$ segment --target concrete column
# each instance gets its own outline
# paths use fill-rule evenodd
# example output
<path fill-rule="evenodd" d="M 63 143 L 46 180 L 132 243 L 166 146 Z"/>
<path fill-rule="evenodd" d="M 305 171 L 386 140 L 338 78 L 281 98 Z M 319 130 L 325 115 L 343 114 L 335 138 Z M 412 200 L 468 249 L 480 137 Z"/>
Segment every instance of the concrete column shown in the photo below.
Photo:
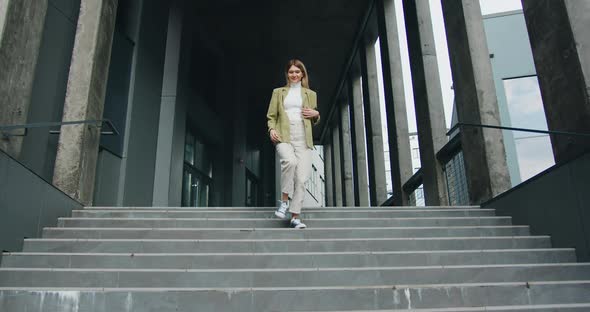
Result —
<path fill-rule="evenodd" d="M 352 105 L 351 107 L 353 118 L 351 119 L 354 123 L 353 129 L 354 133 L 354 155 L 355 159 L 354 163 L 356 163 L 355 186 L 358 186 L 358 205 L 362 207 L 367 207 L 370 205 L 369 198 L 369 188 L 367 170 L 366 136 L 365 131 L 365 122 L 363 112 L 363 98 L 361 80 L 361 76 L 351 78 L 352 101 Z"/>
<path fill-rule="evenodd" d="M 590 133 L 590 36 L 586 33 L 590 27 L 590 2 L 574 0 L 522 0 L 523 7 L 535 63 L 549 130 Z M 578 138 L 563 136 L 551 136 L 553 151 L 556 163 L 560 163 L 577 157 L 590 149 L 590 141 L 586 138 Z"/>
<path fill-rule="evenodd" d="M 247 118 L 234 118 L 232 133 L 233 143 L 233 151 L 231 159 L 232 165 L 232 207 L 244 207 L 246 202 L 247 195 L 245 190 L 246 184 L 246 167 L 247 145 Z M 232 82 L 235 92 L 233 100 L 233 112 L 234 116 L 247 116 L 247 88 L 243 85 L 238 74 L 234 72 L 234 78 Z M 281 198 L 281 192 L 279 192 L 279 198 Z M 280 170 L 277 171 L 280 177 Z M 277 159 L 279 154 L 275 154 Z M 236 69 L 240 67 L 238 65 Z"/>
<path fill-rule="evenodd" d="M 162 91 L 166 53 L 167 28 L 169 19 L 170 5 L 168 1 L 143 1 L 139 9 L 140 14 L 132 62 L 126 124 L 125 153 L 122 164 L 123 177 L 121 194 L 123 198 L 122 204 L 126 206 L 148 206 L 153 204 L 153 197 L 145 194 L 153 194 L 154 186 L 154 177 L 156 173 L 156 161 L 159 126 L 158 128 L 160 110 L 162 99 Z M 178 163 L 172 159 L 173 166 Z M 172 146 L 178 146 L 176 142 Z M 183 141 L 181 145 L 184 151 Z"/>
<path fill-rule="evenodd" d="M 393 189 L 393 204 L 397 206 L 408 204 L 408 196 L 402 189 L 403 184 L 410 179 L 413 174 L 406 107 L 404 84 L 403 79 L 399 32 L 397 28 L 396 8 L 393 0 L 376 0 L 379 32 L 385 102 L 388 128 L 388 139 L 391 170 L 391 178 Z"/>
<path fill-rule="evenodd" d="M 31 100 L 34 77 L 42 38 L 45 19 L 48 4 L 48 0 L 2 0 L 0 6 L 0 125 L 6 125 L 23 124 L 27 122 L 28 111 Z M 0 148 L 13 157 L 19 158 L 21 152 L 23 136 L 0 137 Z M 14 131 L 13 134 L 21 134 L 25 131 Z"/>
<path fill-rule="evenodd" d="M 156 206 L 170 206 L 174 201 L 174 206 L 180 206 L 181 187 L 172 188 L 182 181 L 182 169 L 183 159 L 180 159 L 180 173 L 176 170 L 178 163 L 173 163 L 174 153 L 174 137 L 181 137 L 182 145 L 182 154 L 184 158 L 184 143 L 186 119 L 186 109 L 177 98 L 181 47 L 183 16 L 183 9 L 176 0 L 170 8 L 168 22 L 164 73 L 159 120 L 159 124 L 154 181 L 153 199 L 152 204 Z"/>
<path fill-rule="evenodd" d="M 343 183 L 344 201 L 346 206 L 355 206 L 355 198 L 353 176 L 352 155 L 350 126 L 348 102 L 344 102 L 341 106 L 341 115 L 340 130 L 343 171 Z"/>
<path fill-rule="evenodd" d="M 475 0 L 443 0 L 442 5 L 450 57 L 452 74 L 454 83 L 455 97 L 459 122 L 464 122 L 477 124 L 500 125 L 500 117 L 492 71 L 479 1 Z M 510 188 L 510 179 L 506 162 L 506 157 L 501 131 L 493 129 L 465 128 L 461 130 L 461 139 L 465 164 L 470 200 L 471 204 L 479 204 Z"/>
<path fill-rule="evenodd" d="M 360 47 L 362 73 L 363 77 L 363 99 L 365 118 L 367 141 L 368 166 L 369 170 L 369 182 L 370 202 L 372 206 L 380 206 L 387 198 L 383 142 L 381 120 L 379 91 L 375 47 L 370 43 L 369 45 Z"/>
<path fill-rule="evenodd" d="M 63 115 L 63 121 L 67 121 L 101 119 L 104 105 L 104 101 L 117 7 L 117 0 L 82 0 L 81 5 L 71 64 Z M 100 134 L 100 128 L 86 125 L 71 125 L 62 127 L 58 147 L 54 172 L 53 183 L 64 192 L 86 205 L 91 205 L 93 192 Z"/>
<path fill-rule="evenodd" d="M 324 175 L 325 179 L 325 201 L 327 207 L 334 206 L 334 195 L 333 182 L 334 178 L 333 177 L 332 154 L 332 148 L 331 144 L 324 144 L 324 165 L 325 171 Z"/>
<path fill-rule="evenodd" d="M 351 75 L 349 73 L 349 78 L 346 82 L 347 86 L 347 93 L 348 99 L 347 99 L 349 127 L 350 133 L 350 140 L 351 160 L 352 178 L 353 192 L 354 202 L 352 206 L 359 206 L 359 187 L 357 181 L 358 173 L 359 175 L 358 164 L 356 158 L 357 153 L 356 138 L 356 129 L 354 111 L 354 104 L 353 100 L 354 96 L 353 91 L 353 87 Z"/>
<path fill-rule="evenodd" d="M 341 148 L 339 136 L 339 131 L 338 127 L 334 127 L 332 131 L 332 140 L 333 144 L 332 146 L 333 160 L 334 182 L 334 194 L 335 206 L 340 207 L 344 206 L 343 187 L 343 179 L 341 159 Z"/>
<path fill-rule="evenodd" d="M 446 125 L 443 102 L 431 16 L 429 1 L 419 1 L 407 0 L 403 3 L 410 60 L 417 124 L 417 128 L 420 151 L 421 166 L 423 174 L 423 188 L 425 195 L 425 202 L 427 206 L 448 205 L 448 198 L 443 169 L 435 154 L 448 142 L 446 134 Z"/>

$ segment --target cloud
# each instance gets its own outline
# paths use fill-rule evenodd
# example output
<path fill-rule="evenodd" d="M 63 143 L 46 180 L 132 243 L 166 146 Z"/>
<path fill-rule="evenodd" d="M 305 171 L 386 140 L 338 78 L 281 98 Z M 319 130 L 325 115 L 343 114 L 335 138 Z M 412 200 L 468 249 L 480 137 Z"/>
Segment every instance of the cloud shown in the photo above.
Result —
<path fill-rule="evenodd" d="M 548 136 L 530 136 L 527 138 L 522 138 L 516 141 L 517 156 L 520 170 L 521 179 L 524 181 L 554 165 L 554 160 L 550 140 Z"/>

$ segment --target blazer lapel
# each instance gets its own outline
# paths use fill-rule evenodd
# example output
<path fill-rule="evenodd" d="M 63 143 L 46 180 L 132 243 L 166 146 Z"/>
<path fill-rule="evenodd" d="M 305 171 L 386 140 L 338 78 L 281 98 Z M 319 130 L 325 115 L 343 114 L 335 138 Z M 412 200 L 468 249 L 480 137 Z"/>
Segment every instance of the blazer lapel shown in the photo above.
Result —
<path fill-rule="evenodd" d="M 301 97 L 302 95 L 302 107 L 306 108 L 309 107 L 308 96 L 308 90 L 305 88 L 301 88 L 302 90 Z"/>

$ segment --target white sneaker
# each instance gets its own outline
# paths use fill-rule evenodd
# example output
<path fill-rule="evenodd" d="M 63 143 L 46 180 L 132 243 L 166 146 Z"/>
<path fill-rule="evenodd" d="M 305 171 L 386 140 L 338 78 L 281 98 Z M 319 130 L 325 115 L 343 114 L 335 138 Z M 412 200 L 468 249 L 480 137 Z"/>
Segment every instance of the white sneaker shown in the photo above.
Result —
<path fill-rule="evenodd" d="M 302 229 L 306 228 L 306 225 L 298 218 L 292 218 L 290 222 L 291 227 L 295 228 L 296 229 Z"/>
<path fill-rule="evenodd" d="M 289 207 L 289 202 L 287 201 L 281 201 L 281 203 L 277 210 L 274 212 L 275 216 L 281 219 L 285 219 L 286 218 L 286 214 Z"/>

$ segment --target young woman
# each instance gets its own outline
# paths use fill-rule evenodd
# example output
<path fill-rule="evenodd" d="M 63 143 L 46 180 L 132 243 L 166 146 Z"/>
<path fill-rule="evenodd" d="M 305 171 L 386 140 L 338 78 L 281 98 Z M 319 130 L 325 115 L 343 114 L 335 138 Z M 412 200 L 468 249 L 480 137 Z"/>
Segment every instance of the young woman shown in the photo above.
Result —
<path fill-rule="evenodd" d="M 304 183 L 309 177 L 311 169 L 311 151 L 313 147 L 312 126 L 318 123 L 320 118 L 317 108 L 317 96 L 315 92 L 309 89 L 309 78 L 304 64 L 300 60 L 294 59 L 288 62 L 285 68 L 285 74 L 287 83 L 285 87 L 274 89 L 267 113 L 269 137 L 275 145 L 280 160 L 281 172 L 281 186 L 282 194 L 281 203 L 274 215 L 285 220 L 288 209 L 291 214 L 291 227 L 301 229 L 307 226 L 299 219 L 305 193 Z"/>

